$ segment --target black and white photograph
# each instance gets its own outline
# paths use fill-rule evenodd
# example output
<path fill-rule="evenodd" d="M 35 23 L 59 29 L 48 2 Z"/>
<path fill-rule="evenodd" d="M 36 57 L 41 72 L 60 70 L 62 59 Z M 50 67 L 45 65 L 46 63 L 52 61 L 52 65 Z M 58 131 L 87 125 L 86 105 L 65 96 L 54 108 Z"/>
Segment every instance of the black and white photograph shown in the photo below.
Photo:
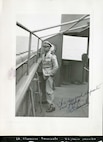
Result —
<path fill-rule="evenodd" d="M 46 117 L 88 117 L 89 105 L 89 59 L 90 61 L 89 54 L 89 39 L 90 19 L 90 15 L 84 14 L 64 14 L 58 15 L 17 15 L 16 30 L 17 28 L 16 39 L 16 116 L 23 116 Z"/>

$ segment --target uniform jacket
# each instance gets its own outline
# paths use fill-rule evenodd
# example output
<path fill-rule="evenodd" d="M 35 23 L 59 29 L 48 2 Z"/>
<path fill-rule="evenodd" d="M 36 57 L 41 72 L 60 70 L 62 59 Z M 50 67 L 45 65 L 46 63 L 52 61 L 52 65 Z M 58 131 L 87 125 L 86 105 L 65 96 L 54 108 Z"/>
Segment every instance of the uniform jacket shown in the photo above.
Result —
<path fill-rule="evenodd" d="M 44 53 L 42 56 L 42 67 L 43 75 L 46 76 L 51 76 L 55 75 L 56 72 L 58 68 L 58 62 L 55 54 L 51 54 L 49 51 L 46 55 L 46 57 Z"/>

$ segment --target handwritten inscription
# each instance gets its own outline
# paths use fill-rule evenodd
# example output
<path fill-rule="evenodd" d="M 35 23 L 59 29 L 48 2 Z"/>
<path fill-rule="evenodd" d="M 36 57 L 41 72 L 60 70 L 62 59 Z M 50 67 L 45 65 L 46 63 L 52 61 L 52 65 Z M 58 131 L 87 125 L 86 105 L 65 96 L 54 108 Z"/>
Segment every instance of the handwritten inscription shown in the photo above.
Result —
<path fill-rule="evenodd" d="M 91 96 L 91 92 L 92 93 L 100 88 L 100 85 L 97 85 L 99 86 L 95 86 L 97 87 L 93 89 L 84 93 L 82 93 L 79 95 L 73 98 L 68 98 L 64 99 L 64 98 L 59 99 L 59 103 L 58 101 L 57 105 L 60 110 L 66 109 L 70 112 L 74 112 L 73 111 L 80 108 L 81 107 L 89 104 L 89 93 Z"/>
<path fill-rule="evenodd" d="M 62 98 L 60 99 L 58 104 L 56 105 L 58 106 L 60 110 L 67 108 L 67 110 L 71 112 L 81 107 L 81 106 L 85 106 L 84 105 L 88 104 L 88 97 L 87 93 L 83 94 L 81 92 L 81 95 L 76 97 L 67 99 L 65 100 Z"/>

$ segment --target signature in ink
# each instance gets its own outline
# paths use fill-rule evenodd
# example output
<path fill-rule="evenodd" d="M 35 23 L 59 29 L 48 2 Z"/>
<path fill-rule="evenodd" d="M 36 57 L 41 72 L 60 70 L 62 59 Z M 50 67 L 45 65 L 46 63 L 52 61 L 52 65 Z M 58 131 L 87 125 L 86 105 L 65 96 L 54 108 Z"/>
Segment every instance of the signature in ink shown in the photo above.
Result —
<path fill-rule="evenodd" d="M 57 103 L 58 108 L 61 110 L 66 109 L 70 112 L 72 112 L 77 109 L 79 109 L 79 108 L 89 104 L 89 94 L 90 94 L 99 89 L 100 89 L 100 85 L 97 85 L 99 86 L 95 86 L 97 87 L 93 89 L 84 93 L 81 93 L 80 95 L 73 98 L 66 99 L 62 98 L 59 100 L 59 103 Z"/>
<path fill-rule="evenodd" d="M 83 105 L 88 104 L 88 97 L 87 93 L 83 94 L 81 92 L 81 95 L 73 98 L 68 98 L 70 99 L 65 100 L 62 98 L 57 105 L 58 106 L 60 110 L 67 108 L 67 110 L 69 110 L 71 112 L 81 107 L 81 106 L 85 106 Z"/>

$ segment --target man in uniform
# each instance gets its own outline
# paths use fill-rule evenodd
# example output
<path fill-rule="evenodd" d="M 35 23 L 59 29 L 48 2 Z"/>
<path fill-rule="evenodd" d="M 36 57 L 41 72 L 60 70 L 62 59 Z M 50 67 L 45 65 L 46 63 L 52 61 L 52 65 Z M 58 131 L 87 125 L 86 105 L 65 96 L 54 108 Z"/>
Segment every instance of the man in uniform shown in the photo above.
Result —
<path fill-rule="evenodd" d="M 44 54 L 42 56 L 42 67 L 43 77 L 45 81 L 46 87 L 46 97 L 48 104 L 48 110 L 47 108 L 46 112 L 50 112 L 55 111 L 55 106 L 53 102 L 54 98 L 54 94 L 53 83 L 53 78 L 58 68 L 58 64 L 57 60 L 56 55 L 51 53 L 53 46 L 50 42 L 46 41 L 44 41 L 43 44 Z"/>

